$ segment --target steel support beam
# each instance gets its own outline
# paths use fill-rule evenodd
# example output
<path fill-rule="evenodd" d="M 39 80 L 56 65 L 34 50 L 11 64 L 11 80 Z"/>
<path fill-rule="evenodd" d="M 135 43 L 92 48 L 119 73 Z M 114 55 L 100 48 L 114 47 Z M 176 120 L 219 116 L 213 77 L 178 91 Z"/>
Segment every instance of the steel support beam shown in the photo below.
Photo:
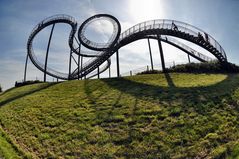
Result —
<path fill-rule="evenodd" d="M 82 56 L 78 55 L 78 80 L 80 80 L 80 60 L 81 58 L 80 57 Z"/>
<path fill-rule="evenodd" d="M 188 59 L 189 63 L 191 63 L 190 56 L 191 55 L 187 54 L 188 55 Z"/>
<path fill-rule="evenodd" d="M 80 65 L 82 65 L 80 67 L 82 71 L 83 65 L 83 56 L 81 56 L 81 61 L 80 59 L 81 63 Z M 81 75 L 81 79 L 82 81 L 82 77 Z M 82 76 L 82 73 L 81 74 Z"/>
<path fill-rule="evenodd" d="M 151 65 L 151 69 L 154 70 L 153 66 L 153 62 L 152 55 L 150 41 L 148 37 L 148 43 L 150 56 Z"/>
<path fill-rule="evenodd" d="M 157 35 L 159 48 L 160 56 L 161 58 L 162 70 L 164 73 L 166 71 L 165 66 L 164 58 L 162 46 L 160 38 L 160 35 Z"/>
<path fill-rule="evenodd" d="M 70 50 L 70 54 L 69 63 L 69 67 L 68 80 L 71 80 L 71 67 L 72 55 L 73 51 L 71 50 Z"/>
<path fill-rule="evenodd" d="M 117 69 L 117 77 L 120 77 L 120 73 L 119 62 L 119 54 L 117 49 L 116 53 L 116 57 Z"/>
<path fill-rule="evenodd" d="M 111 78 L 111 66 L 109 66 L 108 70 L 109 68 L 109 78 Z"/>
<path fill-rule="evenodd" d="M 52 27 L 49 39 L 47 49 L 45 60 L 44 74 L 44 82 L 46 82 L 46 72 L 48 59 L 48 55 L 51 41 L 52 36 L 55 25 L 55 22 L 52 26 Z"/>
<path fill-rule="evenodd" d="M 98 80 L 100 78 L 100 74 L 99 67 L 97 69 L 97 74 Z"/>
<path fill-rule="evenodd" d="M 27 53 L 25 64 L 24 77 L 24 82 L 26 82 L 26 75 L 27 69 L 28 59 L 28 55 Z"/>
<path fill-rule="evenodd" d="M 81 59 L 80 61 L 81 57 L 80 54 L 78 56 L 78 81 L 80 78 L 80 73 L 79 75 L 80 70 L 80 66 L 81 62 L 80 64 Z M 79 53 L 80 53 L 81 49 L 81 44 L 79 44 Z"/>

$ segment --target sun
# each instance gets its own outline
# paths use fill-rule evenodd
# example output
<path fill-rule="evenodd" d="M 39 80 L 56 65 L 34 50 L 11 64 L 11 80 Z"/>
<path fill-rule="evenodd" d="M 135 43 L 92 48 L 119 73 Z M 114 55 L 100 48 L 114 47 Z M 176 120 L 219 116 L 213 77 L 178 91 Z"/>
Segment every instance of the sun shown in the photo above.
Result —
<path fill-rule="evenodd" d="M 161 0 L 130 0 L 129 3 L 129 10 L 130 14 L 134 21 L 140 22 L 155 19 L 159 19 L 163 17 L 164 17 L 163 1 Z"/>

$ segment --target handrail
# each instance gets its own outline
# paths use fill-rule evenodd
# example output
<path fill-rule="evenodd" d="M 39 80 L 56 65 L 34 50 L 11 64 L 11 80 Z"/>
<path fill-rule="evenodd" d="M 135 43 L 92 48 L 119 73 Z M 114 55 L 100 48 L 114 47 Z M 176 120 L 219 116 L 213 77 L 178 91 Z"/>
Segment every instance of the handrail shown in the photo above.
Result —
<path fill-rule="evenodd" d="M 209 62 L 209 61 L 213 61 L 214 59 L 203 54 L 184 44 L 173 38 L 166 36 L 162 37 L 161 35 L 161 39 L 166 40 L 164 41 L 169 41 L 181 47 L 194 55 L 201 58 L 202 59 Z"/>
<path fill-rule="evenodd" d="M 177 27 L 177 31 L 186 32 L 184 33 L 189 33 L 194 36 L 197 37 L 199 32 L 203 37 L 205 40 L 207 35 L 208 36 L 208 40 L 212 46 L 218 50 L 222 54 L 225 59 L 227 58 L 224 50 L 218 42 L 210 35 L 204 31 L 196 27 L 186 23 L 174 20 L 164 19 L 158 19 L 156 20 L 152 20 L 139 23 L 128 29 L 122 33 L 121 34 L 119 40 L 120 41 L 129 36 L 135 33 L 146 30 L 153 29 L 169 29 L 173 30 L 175 26 Z"/>

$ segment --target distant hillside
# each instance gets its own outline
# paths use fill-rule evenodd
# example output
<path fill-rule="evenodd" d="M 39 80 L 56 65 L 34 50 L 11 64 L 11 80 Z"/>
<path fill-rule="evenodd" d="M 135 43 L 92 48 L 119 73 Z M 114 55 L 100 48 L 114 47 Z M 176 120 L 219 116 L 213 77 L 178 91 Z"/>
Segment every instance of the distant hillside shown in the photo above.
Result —
<path fill-rule="evenodd" d="M 168 74 L 159 74 L 139 75 L 130 77 L 106 79 L 77 81 L 70 81 L 59 83 L 42 83 L 18 87 L 0 94 L 0 156 L 8 158 L 97 158 L 216 158 L 239 158 L 239 74 L 199 74 L 172 73 Z"/>

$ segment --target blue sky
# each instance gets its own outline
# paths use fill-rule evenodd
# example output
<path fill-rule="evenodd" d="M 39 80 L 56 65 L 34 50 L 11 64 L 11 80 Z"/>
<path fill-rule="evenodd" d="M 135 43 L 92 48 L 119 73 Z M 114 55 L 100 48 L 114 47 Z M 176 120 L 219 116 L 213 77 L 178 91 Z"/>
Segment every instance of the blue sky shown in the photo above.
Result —
<path fill-rule="evenodd" d="M 35 0 L 1 0 L 0 5 L 0 83 L 4 90 L 13 86 L 15 82 L 23 80 L 23 72 L 26 53 L 26 45 L 29 34 L 35 25 L 45 18 L 57 14 L 67 14 L 73 16 L 80 24 L 89 17 L 95 14 L 104 13 L 111 14 L 119 20 L 123 31 L 135 24 L 148 20 L 157 19 L 172 19 L 188 23 L 198 27 L 210 34 L 220 43 L 226 52 L 228 57 L 228 61 L 239 64 L 239 55 L 238 57 L 239 45 L 238 41 L 239 33 L 239 0 L 202 0 L 198 1 L 190 0 L 103 0 L 43 0 L 39 1 Z M 149 58 L 147 40 L 140 40 L 125 47 L 120 50 L 120 59 L 121 73 L 147 65 L 149 65 Z M 53 35 L 53 46 L 51 55 L 49 61 L 49 66 L 58 69 L 63 72 L 67 70 L 67 63 L 69 58 L 69 54 L 67 44 L 69 28 L 60 25 L 56 30 L 56 34 Z M 186 55 L 173 47 L 163 44 L 166 62 L 186 62 Z M 41 60 L 44 56 L 44 52 L 46 49 L 49 28 L 43 32 L 35 42 L 37 54 Z M 28 69 L 27 79 L 43 79 L 43 73 L 39 71 L 30 63 Z M 154 64 L 160 64 L 160 61 L 156 42 L 152 41 L 152 47 L 154 60 Z M 112 69 L 113 75 L 116 75 L 115 54 L 112 57 Z M 48 77 L 49 82 L 53 80 L 51 77 Z M 101 76 L 107 76 L 106 72 Z"/>

